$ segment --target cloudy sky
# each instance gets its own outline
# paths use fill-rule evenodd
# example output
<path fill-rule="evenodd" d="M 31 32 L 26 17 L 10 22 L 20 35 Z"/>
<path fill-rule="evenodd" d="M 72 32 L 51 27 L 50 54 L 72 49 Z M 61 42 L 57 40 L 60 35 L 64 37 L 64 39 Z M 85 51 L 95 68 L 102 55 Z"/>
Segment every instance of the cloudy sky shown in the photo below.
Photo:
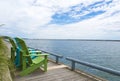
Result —
<path fill-rule="evenodd" d="M 14 37 L 23 37 L 32 38 L 51 39 L 120 39 L 120 0 L 0 0 L 0 24 L 5 24 L 1 26 L 0 27 L 0 35 L 6 35 Z"/>

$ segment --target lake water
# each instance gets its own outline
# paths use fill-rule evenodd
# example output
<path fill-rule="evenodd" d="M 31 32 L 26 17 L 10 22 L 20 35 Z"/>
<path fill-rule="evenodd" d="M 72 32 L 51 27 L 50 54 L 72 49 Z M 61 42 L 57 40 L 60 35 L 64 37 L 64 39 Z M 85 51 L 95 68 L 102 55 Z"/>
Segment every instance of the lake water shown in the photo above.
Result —
<path fill-rule="evenodd" d="M 35 40 L 30 40 L 26 39 L 25 42 L 26 40 L 27 45 L 31 47 L 36 48 L 47 51 L 53 53 L 63 55 L 65 57 L 71 57 L 84 61 L 96 64 L 113 69 L 120 71 L 120 42 L 118 41 L 93 41 L 77 40 L 37 40 L 33 39 Z M 98 76 L 106 79 L 110 81 L 120 81 L 120 75 L 119 77 L 97 70 L 87 67 L 77 64 L 77 69 L 80 69 L 86 72 L 91 73 Z M 68 61 L 64 58 L 61 60 L 60 61 L 68 65 L 69 65 L 72 63 Z"/>

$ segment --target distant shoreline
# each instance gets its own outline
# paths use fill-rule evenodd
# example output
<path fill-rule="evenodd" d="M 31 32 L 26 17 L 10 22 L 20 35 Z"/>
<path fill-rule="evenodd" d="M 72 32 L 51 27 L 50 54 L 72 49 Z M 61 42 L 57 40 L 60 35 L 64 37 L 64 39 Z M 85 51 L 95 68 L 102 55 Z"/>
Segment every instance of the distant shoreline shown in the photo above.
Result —
<path fill-rule="evenodd" d="M 120 40 L 111 40 L 99 39 L 32 39 L 28 38 L 24 38 L 22 39 L 29 40 L 55 40 L 58 41 L 56 40 L 60 41 L 59 40 L 63 41 L 61 40 L 65 41 L 63 40 L 68 41 L 111 41 L 115 42 L 113 41 L 120 42 Z"/>

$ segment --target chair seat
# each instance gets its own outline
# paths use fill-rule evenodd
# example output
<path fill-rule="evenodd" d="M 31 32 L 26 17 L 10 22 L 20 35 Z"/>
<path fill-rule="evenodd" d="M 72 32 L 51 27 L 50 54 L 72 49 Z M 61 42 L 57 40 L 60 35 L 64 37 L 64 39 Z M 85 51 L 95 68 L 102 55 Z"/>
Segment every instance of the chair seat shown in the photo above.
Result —
<path fill-rule="evenodd" d="M 45 58 L 41 57 L 37 57 L 33 59 L 32 60 L 34 64 L 37 64 L 43 61 Z"/>

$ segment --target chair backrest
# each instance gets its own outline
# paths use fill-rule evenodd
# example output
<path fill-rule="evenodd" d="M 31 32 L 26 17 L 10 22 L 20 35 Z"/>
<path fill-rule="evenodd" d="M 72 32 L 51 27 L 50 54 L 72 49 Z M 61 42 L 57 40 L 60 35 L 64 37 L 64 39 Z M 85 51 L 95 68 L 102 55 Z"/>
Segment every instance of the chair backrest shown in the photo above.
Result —
<path fill-rule="evenodd" d="M 11 37 L 5 36 L 2 37 L 9 40 L 11 44 L 13 49 L 16 50 L 17 47 L 14 41 Z"/>
<path fill-rule="evenodd" d="M 19 38 L 16 37 L 15 39 L 19 50 L 23 51 L 19 53 L 22 54 L 20 56 L 22 57 L 18 57 L 22 59 L 19 60 L 26 61 L 27 61 L 28 65 L 31 65 L 32 64 L 32 60 L 30 56 L 29 51 L 26 44 L 25 43 L 23 39 Z M 29 56 L 25 57 L 25 59 L 23 59 L 23 57 L 27 55 Z"/>
<path fill-rule="evenodd" d="M 19 38 L 16 37 L 15 39 L 18 47 L 23 50 L 27 52 L 28 52 L 28 49 L 23 39 Z"/>
<path fill-rule="evenodd" d="M 8 39 L 12 46 L 11 49 L 11 59 L 14 63 L 15 58 L 15 54 L 17 47 L 14 41 L 11 37 L 7 36 L 3 36 L 4 39 Z"/>

